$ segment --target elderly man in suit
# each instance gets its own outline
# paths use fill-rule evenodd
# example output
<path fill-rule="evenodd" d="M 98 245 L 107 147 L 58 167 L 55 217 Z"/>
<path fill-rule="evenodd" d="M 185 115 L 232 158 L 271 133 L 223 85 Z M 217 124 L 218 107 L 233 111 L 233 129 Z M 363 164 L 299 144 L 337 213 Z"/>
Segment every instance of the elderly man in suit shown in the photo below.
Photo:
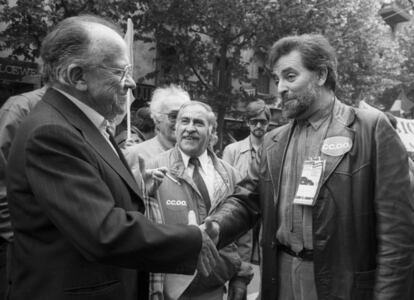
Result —
<path fill-rule="evenodd" d="M 196 268 L 205 275 L 214 267 L 218 254 L 211 240 L 196 226 L 181 225 L 169 226 L 152 223 L 143 215 L 145 195 L 135 180 L 106 125 L 125 110 L 127 90 L 136 87 L 131 72 L 125 42 L 113 24 L 98 17 L 86 15 L 63 20 L 43 41 L 41 52 L 45 70 L 50 81 L 50 87 L 37 107 L 19 128 L 9 156 L 7 186 L 10 211 L 14 232 L 14 241 L 11 248 L 9 299 L 89 299 L 146 299 L 148 295 L 148 271 L 193 273 Z"/>

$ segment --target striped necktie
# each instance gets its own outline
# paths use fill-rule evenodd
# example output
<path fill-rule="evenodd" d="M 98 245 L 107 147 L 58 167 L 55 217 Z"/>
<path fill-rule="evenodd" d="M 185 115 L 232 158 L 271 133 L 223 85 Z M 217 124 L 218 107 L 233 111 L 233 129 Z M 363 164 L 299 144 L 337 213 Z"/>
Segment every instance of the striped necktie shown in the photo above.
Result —
<path fill-rule="evenodd" d="M 205 204 L 207 213 L 209 212 L 211 207 L 211 203 L 207 187 L 200 173 L 200 162 L 198 158 L 196 158 L 192 157 L 188 162 L 194 166 L 193 177 L 192 175 L 193 180 L 202 196 L 203 200 Z"/>

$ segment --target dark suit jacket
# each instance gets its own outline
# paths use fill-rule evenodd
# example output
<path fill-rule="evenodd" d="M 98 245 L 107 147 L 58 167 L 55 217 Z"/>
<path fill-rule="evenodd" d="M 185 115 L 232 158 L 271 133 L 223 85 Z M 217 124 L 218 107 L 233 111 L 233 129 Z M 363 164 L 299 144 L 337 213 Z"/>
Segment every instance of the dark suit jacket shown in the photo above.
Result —
<path fill-rule="evenodd" d="M 144 271 L 189 273 L 194 271 L 201 245 L 201 235 L 199 229 L 193 226 L 152 224 L 143 214 L 144 206 L 140 189 L 130 173 L 98 130 L 90 121 L 70 100 L 54 89 L 49 89 L 42 101 L 20 127 L 10 153 L 8 168 L 8 195 L 11 216 L 15 237 L 11 250 L 10 273 L 10 299 L 56 299 L 60 300 L 69 299 L 145 299 L 147 288 Z M 140 282 L 143 288 L 137 287 Z"/>

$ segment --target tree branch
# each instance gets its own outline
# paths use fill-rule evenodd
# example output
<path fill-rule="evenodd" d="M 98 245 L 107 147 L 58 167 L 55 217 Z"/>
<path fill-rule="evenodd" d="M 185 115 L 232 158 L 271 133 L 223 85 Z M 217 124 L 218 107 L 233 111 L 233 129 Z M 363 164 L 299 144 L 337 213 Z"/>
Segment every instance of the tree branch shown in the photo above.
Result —
<path fill-rule="evenodd" d="M 205 81 L 197 71 L 192 63 L 190 65 L 191 70 L 192 70 L 199 81 L 203 86 L 209 90 L 212 88 L 205 82 Z"/>

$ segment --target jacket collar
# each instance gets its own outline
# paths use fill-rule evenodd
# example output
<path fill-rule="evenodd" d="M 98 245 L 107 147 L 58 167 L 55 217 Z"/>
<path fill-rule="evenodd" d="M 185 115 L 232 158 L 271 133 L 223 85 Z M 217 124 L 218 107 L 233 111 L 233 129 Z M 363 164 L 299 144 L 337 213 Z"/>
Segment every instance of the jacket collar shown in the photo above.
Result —
<path fill-rule="evenodd" d="M 267 165 L 273 185 L 275 188 L 275 202 L 279 197 L 279 189 L 281 181 L 284 162 L 287 150 L 293 131 L 293 121 L 290 121 L 289 123 L 270 133 L 270 137 L 271 141 L 264 151 L 267 157 Z M 354 132 L 350 127 L 355 119 L 355 111 L 350 107 L 335 99 L 335 101 L 332 113 L 332 119 L 328 129 L 326 138 L 337 136 L 349 137 L 354 142 Z M 321 158 L 325 160 L 326 162 L 322 184 L 323 185 L 338 165 L 345 154 L 338 156 L 331 156 L 321 153 Z"/>
<path fill-rule="evenodd" d="M 170 173 L 179 179 L 184 181 L 188 183 L 192 188 L 198 192 L 198 189 L 193 180 L 193 179 L 186 175 L 185 170 L 185 165 L 182 156 L 177 144 L 171 151 L 170 155 L 171 159 L 170 166 Z M 211 151 L 207 149 L 207 154 L 212 160 L 214 168 L 221 177 L 225 185 L 229 188 L 230 186 L 230 176 L 224 167 L 220 162 L 217 156 Z"/>
<path fill-rule="evenodd" d="M 63 115 L 68 122 L 82 134 L 86 141 L 101 157 L 104 160 L 113 168 L 113 170 L 119 174 L 133 191 L 142 198 L 142 194 L 135 180 L 127 168 L 122 162 L 105 139 L 98 129 L 75 104 L 68 99 L 64 95 L 53 89 L 48 89 L 43 99 L 46 102 L 52 106 Z"/>
<path fill-rule="evenodd" d="M 250 138 L 250 134 L 248 137 L 244 139 L 239 142 L 240 144 L 240 153 L 243 153 L 251 150 L 252 146 L 251 145 Z"/>
<path fill-rule="evenodd" d="M 353 108 L 342 103 L 336 99 L 334 104 L 333 113 L 332 119 L 327 132 L 326 138 L 335 137 L 337 136 L 349 138 L 354 145 L 354 139 L 355 131 L 350 128 L 355 119 L 355 112 Z M 326 161 L 324 173 L 324 176 L 322 180 L 322 186 L 329 177 L 333 172 L 343 158 L 346 153 L 338 156 L 333 156 L 327 155 L 321 152 L 321 159 Z"/>

